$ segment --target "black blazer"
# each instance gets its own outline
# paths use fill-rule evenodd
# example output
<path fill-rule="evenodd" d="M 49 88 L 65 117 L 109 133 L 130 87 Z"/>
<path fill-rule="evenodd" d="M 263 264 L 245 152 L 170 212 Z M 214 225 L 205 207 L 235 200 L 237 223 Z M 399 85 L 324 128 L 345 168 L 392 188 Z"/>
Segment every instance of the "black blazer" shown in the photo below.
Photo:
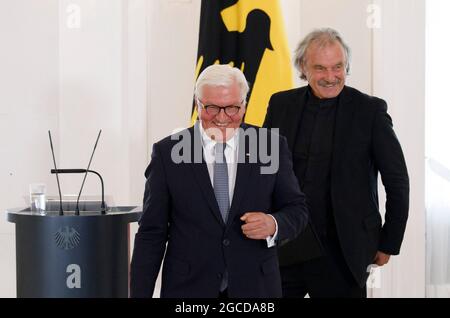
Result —
<path fill-rule="evenodd" d="M 337 108 L 331 171 L 331 197 L 337 232 L 346 262 L 359 284 L 363 286 L 367 278 L 367 266 L 372 263 L 377 250 L 392 255 L 398 255 L 403 238 L 408 216 L 409 202 L 409 181 L 407 169 L 401 147 L 394 132 L 391 118 L 388 114 L 386 101 L 369 96 L 353 88 L 345 86 L 340 96 Z M 270 128 L 280 128 L 280 134 L 287 138 L 289 149 L 293 150 L 299 121 L 307 98 L 307 86 L 275 94 L 271 97 L 264 126 Z M 377 185 L 378 172 L 379 172 L 386 192 L 386 212 L 384 225 L 379 211 Z"/>
<path fill-rule="evenodd" d="M 171 158 L 171 153 L 178 141 L 168 137 L 154 145 L 151 162 L 145 173 L 147 179 L 144 197 L 143 213 L 136 236 L 131 266 L 131 297 L 151 297 L 164 254 L 162 277 L 161 297 L 179 298 L 194 297 L 218 297 L 220 285 L 225 266 L 228 272 L 228 296 L 233 297 L 281 297 L 281 282 L 276 248 L 268 248 L 265 240 L 250 240 L 242 234 L 240 217 L 246 212 L 255 211 L 262 211 L 273 214 L 278 224 L 278 240 L 284 240 L 296 237 L 307 224 L 307 214 L 304 196 L 299 189 L 292 167 L 291 155 L 288 150 L 286 138 L 275 136 L 279 142 L 279 168 L 276 174 L 261 174 L 260 169 L 263 165 L 259 159 L 253 163 L 248 162 L 238 164 L 233 198 L 227 224 L 223 222 L 215 197 L 208 172 L 206 163 L 175 163 Z M 177 139 L 181 136 L 190 140 L 194 149 L 195 141 L 201 142 L 198 127 L 195 126 L 179 133 Z M 240 151 L 248 151 L 248 145 L 241 142 L 246 138 L 240 138 Z M 241 125 L 246 131 L 249 126 Z"/>

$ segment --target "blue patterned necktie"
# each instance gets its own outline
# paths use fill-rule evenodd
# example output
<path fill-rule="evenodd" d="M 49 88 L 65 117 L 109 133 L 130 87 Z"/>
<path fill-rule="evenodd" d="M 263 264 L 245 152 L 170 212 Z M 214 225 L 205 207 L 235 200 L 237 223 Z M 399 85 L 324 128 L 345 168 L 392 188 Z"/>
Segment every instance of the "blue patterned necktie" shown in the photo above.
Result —
<path fill-rule="evenodd" d="M 226 159 L 224 153 L 226 147 L 226 143 L 217 143 L 215 146 L 215 155 L 214 170 L 213 183 L 214 191 L 216 198 L 224 223 L 226 223 L 230 206 L 229 194 L 228 173 L 228 169 Z"/>
<path fill-rule="evenodd" d="M 213 183 L 214 191 L 216 198 L 221 214 L 224 223 L 226 223 L 230 206 L 229 199 L 228 171 L 226 159 L 224 153 L 226 147 L 226 143 L 217 143 L 215 146 L 215 155 L 214 170 Z M 228 284 L 228 272 L 225 268 L 222 278 L 220 287 L 220 291 L 223 292 L 227 288 Z"/>

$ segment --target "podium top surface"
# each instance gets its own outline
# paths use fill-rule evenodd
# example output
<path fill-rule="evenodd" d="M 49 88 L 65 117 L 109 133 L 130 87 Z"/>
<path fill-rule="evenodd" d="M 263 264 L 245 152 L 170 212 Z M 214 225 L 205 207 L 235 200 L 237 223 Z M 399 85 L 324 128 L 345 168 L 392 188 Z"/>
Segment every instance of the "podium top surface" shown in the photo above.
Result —
<path fill-rule="evenodd" d="M 120 218 L 127 222 L 134 222 L 138 221 L 142 213 L 142 207 L 136 206 L 120 206 L 116 207 L 108 207 L 106 210 L 106 214 L 102 214 L 100 210 L 92 211 L 85 211 L 81 210 L 79 215 L 75 215 L 75 210 L 64 211 L 64 215 L 59 215 L 59 211 L 47 211 L 43 214 L 31 211 L 30 207 L 22 208 L 6 209 L 7 219 L 8 222 L 16 223 L 24 219 L 37 218 L 49 220 L 51 219 L 55 219 L 98 218 Z"/>

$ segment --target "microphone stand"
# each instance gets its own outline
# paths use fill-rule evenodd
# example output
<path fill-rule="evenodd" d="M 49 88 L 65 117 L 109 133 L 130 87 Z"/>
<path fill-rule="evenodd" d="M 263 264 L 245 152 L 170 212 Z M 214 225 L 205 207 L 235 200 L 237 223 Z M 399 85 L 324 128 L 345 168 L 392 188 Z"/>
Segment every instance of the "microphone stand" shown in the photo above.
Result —
<path fill-rule="evenodd" d="M 62 200 L 61 189 L 59 180 L 58 173 L 56 172 L 57 186 L 58 186 L 59 196 L 59 204 L 60 202 L 59 209 L 59 215 L 61 216 L 65 215 L 64 214 L 62 206 Z M 57 171 L 57 169 L 54 151 L 52 139 L 50 129 L 48 132 L 49 138 L 52 154 L 54 166 L 56 171 Z"/>
<path fill-rule="evenodd" d="M 69 173 L 67 174 L 84 173 L 91 173 L 95 174 L 99 177 L 101 184 L 101 194 L 102 198 L 101 203 L 101 214 L 106 214 L 106 206 L 104 198 L 104 184 L 103 179 L 99 173 L 95 171 L 91 170 L 83 169 L 51 169 L 51 173 L 54 174 L 64 174 Z M 79 210 L 78 206 L 79 202 L 79 198 L 78 196 L 76 209 L 78 210 L 78 214 L 75 215 L 79 215 Z"/>

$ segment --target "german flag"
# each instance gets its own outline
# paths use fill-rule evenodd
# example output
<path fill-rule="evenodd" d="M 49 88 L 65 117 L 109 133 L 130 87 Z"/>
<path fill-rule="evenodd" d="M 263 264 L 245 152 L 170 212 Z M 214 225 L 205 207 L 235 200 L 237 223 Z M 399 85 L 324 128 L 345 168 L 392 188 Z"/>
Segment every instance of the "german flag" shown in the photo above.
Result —
<path fill-rule="evenodd" d="M 195 78 L 208 66 L 214 64 L 228 64 L 241 69 L 244 73 L 250 86 L 245 123 L 261 126 L 264 120 L 269 99 L 273 93 L 293 88 L 290 53 L 287 44 L 280 6 L 278 0 L 202 0 L 197 64 Z M 192 110 L 191 122 L 194 123 L 197 117 L 197 112 L 195 104 Z"/>

